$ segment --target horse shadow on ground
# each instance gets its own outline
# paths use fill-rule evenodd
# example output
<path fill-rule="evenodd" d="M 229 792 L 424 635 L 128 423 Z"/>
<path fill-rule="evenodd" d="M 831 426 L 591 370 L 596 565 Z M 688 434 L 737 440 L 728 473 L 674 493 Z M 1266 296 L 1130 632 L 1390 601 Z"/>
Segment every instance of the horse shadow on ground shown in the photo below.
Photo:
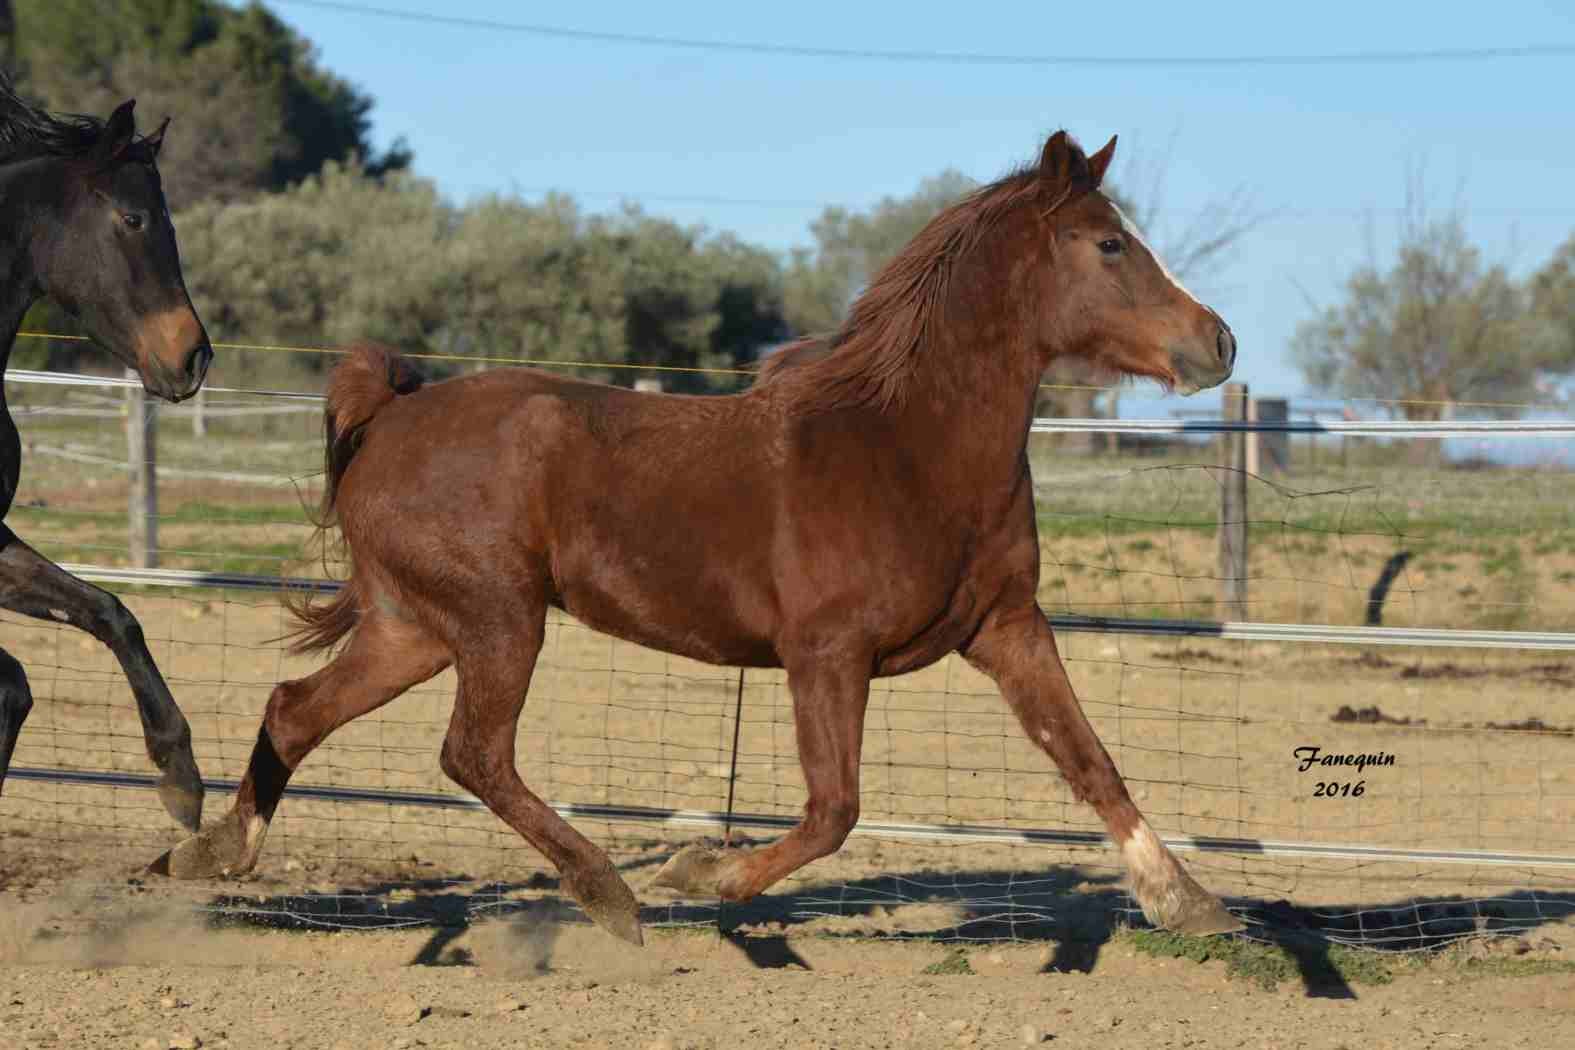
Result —
<path fill-rule="evenodd" d="M 911 871 L 839 883 L 801 885 L 742 904 L 677 900 L 658 904 L 648 892 L 641 917 L 644 924 L 712 929 L 760 968 L 811 967 L 790 941 L 796 929 L 819 936 L 941 944 L 1043 942 L 1048 952 L 1040 972 L 1091 972 L 1119 929 L 1149 927 L 1115 873 L 1062 865 L 1032 878 L 1018 871 L 984 869 L 960 872 Z M 461 878 L 398 879 L 345 887 L 335 892 L 263 896 L 224 893 L 207 904 L 215 922 L 293 929 L 425 927 L 429 935 L 410 963 L 429 966 L 474 965 L 471 951 L 454 943 L 475 924 L 490 918 L 511 918 L 536 942 L 544 961 L 561 924 L 588 922 L 560 891 L 557 878 L 537 872 L 523 881 L 482 883 Z M 1308 997 L 1356 998 L 1330 954 L 1339 945 L 1392 953 L 1430 952 L 1477 935 L 1522 934 L 1575 917 L 1575 895 L 1526 890 L 1486 899 L 1442 895 L 1385 902 L 1365 901 L 1311 908 L 1265 897 L 1226 897 L 1226 904 L 1248 927 L 1236 936 L 1280 947 L 1293 958 Z M 626 872 L 656 867 L 666 856 L 642 856 L 619 866 Z M 904 911 L 921 916 L 917 921 L 904 920 Z"/>

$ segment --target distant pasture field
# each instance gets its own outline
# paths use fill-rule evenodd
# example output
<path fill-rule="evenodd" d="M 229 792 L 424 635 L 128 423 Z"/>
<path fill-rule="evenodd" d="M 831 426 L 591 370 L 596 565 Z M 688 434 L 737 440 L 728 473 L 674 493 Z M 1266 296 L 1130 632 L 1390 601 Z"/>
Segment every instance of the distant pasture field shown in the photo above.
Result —
<path fill-rule="evenodd" d="M 1406 550 L 1411 556 L 1383 607 L 1385 625 L 1564 631 L 1575 619 L 1575 472 L 1532 468 L 1479 469 L 1421 468 L 1367 454 L 1344 466 L 1327 450 L 1314 467 L 1304 452 L 1291 474 L 1249 480 L 1250 618 L 1259 622 L 1363 624 L 1369 591 L 1389 557 Z M 1035 434 L 1032 448 L 1043 551 L 1040 601 L 1052 612 L 1194 619 L 1215 619 L 1220 471 L 1212 444 L 1178 449 L 1165 458 L 1064 454 L 1047 436 Z M 321 575 L 325 566 L 317 552 L 306 549 L 312 530 L 303 509 L 320 492 L 321 422 L 312 405 L 292 414 L 210 418 L 206 437 L 195 437 L 186 410 L 163 410 L 158 437 L 161 565 L 171 567 L 263 574 Z M 22 486 L 8 520 L 25 539 L 60 561 L 124 565 L 127 549 L 125 434 L 120 420 L 31 414 L 20 420 L 26 450 Z M 26 386 L 11 400 L 33 409 L 115 405 L 117 398 Z M 211 409 L 277 407 L 259 399 L 215 396 Z"/>

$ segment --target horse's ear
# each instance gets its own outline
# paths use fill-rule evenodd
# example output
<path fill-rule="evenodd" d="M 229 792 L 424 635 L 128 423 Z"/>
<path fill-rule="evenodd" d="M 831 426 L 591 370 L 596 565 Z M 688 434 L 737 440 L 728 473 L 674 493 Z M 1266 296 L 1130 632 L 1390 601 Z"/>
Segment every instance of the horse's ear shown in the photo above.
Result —
<path fill-rule="evenodd" d="M 1042 186 L 1051 199 L 1061 201 L 1074 191 L 1087 189 L 1090 177 L 1089 162 L 1081 147 L 1063 130 L 1058 130 L 1048 140 L 1042 152 L 1039 167 L 1039 175 Z"/>
<path fill-rule="evenodd" d="M 145 136 L 144 142 L 150 152 L 150 155 L 156 159 L 160 149 L 167 128 L 171 118 L 166 116 L 152 135 Z"/>
<path fill-rule="evenodd" d="M 1088 158 L 1088 165 L 1093 188 L 1097 188 L 1101 183 L 1113 157 L 1118 136 L 1113 135 L 1107 144 L 1093 155 Z"/>
<path fill-rule="evenodd" d="M 113 162 L 123 154 L 131 145 L 135 137 L 134 99 L 128 99 L 115 109 L 109 118 L 95 151 L 95 159 L 100 166 L 105 166 Z"/>

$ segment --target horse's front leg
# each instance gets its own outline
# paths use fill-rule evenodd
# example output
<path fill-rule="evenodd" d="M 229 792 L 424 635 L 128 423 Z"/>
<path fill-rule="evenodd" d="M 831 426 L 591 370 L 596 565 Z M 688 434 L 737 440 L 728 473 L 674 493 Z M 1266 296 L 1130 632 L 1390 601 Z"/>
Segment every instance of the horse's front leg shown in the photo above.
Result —
<path fill-rule="evenodd" d="M 1123 856 L 1131 878 L 1133 893 L 1147 918 L 1157 926 L 1187 934 L 1203 935 L 1237 930 L 1243 926 L 1217 899 L 1194 881 L 1156 835 L 1133 802 L 1113 762 L 1082 711 L 1060 659 L 1051 628 L 1037 604 L 1030 602 L 1025 607 L 994 611 L 963 653 L 970 662 L 994 679 L 1031 740 L 1049 754 L 1078 798 L 1092 805 Z"/>
<path fill-rule="evenodd" d="M 808 796 L 803 819 L 781 841 L 757 850 L 717 850 L 699 846 L 686 847 L 669 860 L 653 879 L 651 885 L 733 901 L 746 901 L 808 863 L 837 851 L 859 819 L 859 766 L 872 660 L 868 654 L 849 655 L 818 652 L 785 660 L 793 699 L 797 747 Z"/>
<path fill-rule="evenodd" d="M 0 791 L 2 791 L 18 735 L 33 705 L 28 679 L 20 663 L 4 650 L 0 648 Z"/>
<path fill-rule="evenodd" d="M 163 774 L 158 783 L 159 797 L 173 818 L 193 832 L 200 826 L 204 789 L 192 750 L 189 724 L 172 697 L 148 649 L 139 622 L 114 595 L 80 580 L 44 558 L 0 524 L 0 607 L 44 620 L 68 623 L 89 633 L 109 647 L 119 661 L 134 693 L 150 758 Z"/>

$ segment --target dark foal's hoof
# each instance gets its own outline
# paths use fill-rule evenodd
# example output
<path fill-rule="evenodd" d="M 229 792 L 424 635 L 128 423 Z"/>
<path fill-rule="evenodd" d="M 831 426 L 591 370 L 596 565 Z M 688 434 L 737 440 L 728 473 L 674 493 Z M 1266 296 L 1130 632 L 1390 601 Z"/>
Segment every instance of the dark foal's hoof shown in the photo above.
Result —
<path fill-rule="evenodd" d="M 177 879 L 199 879 L 243 874 L 253 866 L 248 862 L 246 836 L 232 813 L 202 832 L 188 838 L 150 864 L 147 872 Z"/>
<path fill-rule="evenodd" d="M 195 833 L 200 829 L 205 790 L 190 749 L 175 751 L 156 786 L 160 800 L 172 818 L 188 831 Z"/>
<path fill-rule="evenodd" d="M 683 848 L 666 862 L 652 878 L 648 885 L 653 888 L 662 888 L 693 896 L 708 897 L 720 897 L 720 879 L 724 856 L 721 850 L 699 845 L 691 845 Z"/>
<path fill-rule="evenodd" d="M 639 917 L 640 905 L 632 891 L 609 862 L 604 861 L 601 865 L 584 874 L 566 874 L 565 882 L 587 916 L 603 929 L 619 939 L 636 946 L 643 946 L 643 935 Z"/>

